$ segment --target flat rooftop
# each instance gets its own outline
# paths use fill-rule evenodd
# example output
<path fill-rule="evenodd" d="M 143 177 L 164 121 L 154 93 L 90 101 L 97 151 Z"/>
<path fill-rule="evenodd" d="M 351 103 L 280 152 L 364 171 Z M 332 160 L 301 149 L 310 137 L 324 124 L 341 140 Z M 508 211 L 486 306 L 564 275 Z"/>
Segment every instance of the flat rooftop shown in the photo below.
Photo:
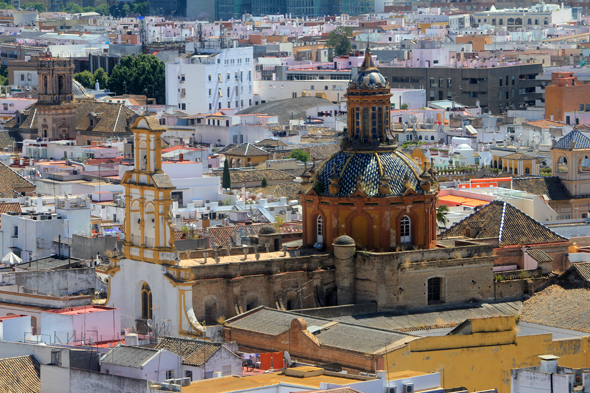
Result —
<path fill-rule="evenodd" d="M 209 255 L 206 262 L 205 262 L 204 258 L 192 258 L 182 259 L 179 264 L 182 267 L 189 267 L 205 265 L 210 265 L 241 262 L 243 263 L 252 262 L 256 262 L 255 255 L 250 248 L 246 260 L 243 254 L 237 255 L 232 255 L 228 256 L 225 249 L 221 249 L 218 254 L 220 260 L 219 264 L 215 262 L 215 253 L 209 249 Z M 259 261 L 264 261 L 286 259 L 295 257 L 295 251 L 287 251 L 286 257 L 284 251 L 280 251 L 265 253 L 265 248 L 261 246 L 259 249 L 260 255 Z M 300 256 L 323 255 L 327 255 L 329 254 L 312 248 L 300 249 Z"/>
<path fill-rule="evenodd" d="M 47 310 L 46 312 L 58 314 L 63 315 L 80 315 L 100 312 L 111 311 L 116 310 L 116 308 L 101 306 L 91 305 L 87 305 L 89 306 L 85 306 L 71 307 L 62 309 L 54 310 Z"/>
<path fill-rule="evenodd" d="M 292 376 L 281 373 L 274 373 L 260 374 L 244 377 L 239 377 L 233 376 L 203 380 L 194 382 L 189 386 L 182 388 L 183 393 L 218 393 L 238 391 L 242 391 L 250 389 L 259 389 L 266 386 L 276 385 L 281 383 L 308 387 L 312 389 L 317 389 L 321 387 L 321 383 L 326 383 L 338 385 L 346 385 L 367 380 L 343 375 L 339 376 L 335 373 L 324 373 L 320 375 L 312 376 Z"/>

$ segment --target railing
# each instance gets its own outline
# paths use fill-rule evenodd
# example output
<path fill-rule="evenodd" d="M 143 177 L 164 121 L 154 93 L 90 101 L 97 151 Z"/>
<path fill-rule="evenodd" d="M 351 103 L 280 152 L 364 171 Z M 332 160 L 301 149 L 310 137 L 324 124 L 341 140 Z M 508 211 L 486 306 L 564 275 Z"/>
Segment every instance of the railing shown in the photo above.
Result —
<path fill-rule="evenodd" d="M 150 248 L 154 248 L 155 246 L 155 238 L 153 238 L 145 237 L 145 243 L 146 247 Z"/>
<path fill-rule="evenodd" d="M 135 246 L 139 246 L 143 243 L 142 241 L 142 237 L 137 235 L 131 235 L 132 244 Z"/>

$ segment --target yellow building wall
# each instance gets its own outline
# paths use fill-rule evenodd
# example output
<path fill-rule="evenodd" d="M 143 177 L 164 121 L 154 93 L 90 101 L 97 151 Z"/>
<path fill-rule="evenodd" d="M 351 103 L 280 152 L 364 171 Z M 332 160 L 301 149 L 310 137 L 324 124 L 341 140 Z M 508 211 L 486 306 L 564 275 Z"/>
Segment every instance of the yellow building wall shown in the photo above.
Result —
<path fill-rule="evenodd" d="M 388 372 L 411 370 L 425 372 L 440 372 L 444 388 L 463 386 L 470 391 L 497 388 L 499 393 L 510 393 L 510 370 L 514 368 L 536 366 L 540 365 L 539 355 L 553 354 L 560 357 L 558 365 L 575 368 L 588 367 L 590 350 L 590 338 L 584 338 L 553 340 L 551 334 L 517 337 L 514 317 L 482 318 L 479 323 L 487 327 L 479 331 L 473 326 L 474 333 L 466 335 L 427 337 L 413 341 L 406 346 L 386 355 L 386 367 Z M 507 320 L 510 324 L 510 329 L 506 330 Z"/>

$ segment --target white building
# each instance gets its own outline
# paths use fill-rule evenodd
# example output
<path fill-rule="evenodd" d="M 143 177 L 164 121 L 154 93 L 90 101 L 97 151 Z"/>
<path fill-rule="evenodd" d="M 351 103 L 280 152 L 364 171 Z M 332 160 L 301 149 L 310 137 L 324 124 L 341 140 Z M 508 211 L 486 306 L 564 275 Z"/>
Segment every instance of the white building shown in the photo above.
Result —
<path fill-rule="evenodd" d="M 254 64 L 252 47 L 227 48 L 218 53 L 203 53 L 178 57 L 175 62 L 166 64 L 166 103 L 190 114 L 207 113 L 213 113 L 221 109 L 231 108 L 241 110 L 253 105 L 253 70 Z"/>
<path fill-rule="evenodd" d="M 24 341 L 25 333 L 30 334 L 32 330 L 31 323 L 31 316 L 27 315 L 10 315 L 8 316 L 0 317 L 0 341 L 7 341 L 20 342 Z"/>
<path fill-rule="evenodd" d="M 56 205 L 54 213 L 43 213 L 41 208 L 39 213 L 8 213 L 2 214 L 2 221 L 4 229 L 0 231 L 2 242 L 2 256 L 11 251 L 21 258 L 26 262 L 32 259 L 47 257 L 55 253 L 52 245 L 60 235 L 65 242 L 73 233 L 90 234 L 90 201 L 86 198 L 73 198 L 71 199 L 58 199 Z"/>
<path fill-rule="evenodd" d="M 151 380 L 157 382 L 162 382 L 168 379 L 177 378 L 181 377 L 181 357 L 164 349 L 160 350 L 119 344 L 101 358 L 101 372 L 109 374 L 132 378 Z"/>
<path fill-rule="evenodd" d="M 41 334 L 52 338 L 50 343 L 79 343 L 92 345 L 92 343 L 98 343 L 108 341 L 119 340 L 121 331 L 121 319 L 120 310 L 116 308 L 92 305 L 45 311 L 41 314 Z"/>

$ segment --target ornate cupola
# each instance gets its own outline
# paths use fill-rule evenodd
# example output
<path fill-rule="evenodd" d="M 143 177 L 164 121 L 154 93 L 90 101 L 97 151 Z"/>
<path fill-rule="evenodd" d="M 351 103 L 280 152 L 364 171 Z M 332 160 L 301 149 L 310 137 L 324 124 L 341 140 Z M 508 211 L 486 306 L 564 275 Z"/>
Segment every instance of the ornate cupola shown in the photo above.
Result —
<path fill-rule="evenodd" d="M 343 149 L 373 148 L 377 146 L 384 147 L 396 148 L 395 138 L 390 132 L 390 101 L 391 93 L 389 84 L 379 72 L 368 49 L 366 50 L 364 61 L 358 73 L 351 81 L 346 95 L 348 114 L 348 133 L 344 140 Z"/>
<path fill-rule="evenodd" d="M 350 83 L 346 94 L 348 113 L 348 131 L 344 137 L 341 150 L 329 158 L 316 170 L 310 169 L 309 174 L 313 179 L 314 187 L 301 193 L 304 221 L 304 245 L 324 246 L 329 249 L 333 249 L 332 241 L 344 234 L 353 238 L 357 247 L 377 251 L 388 251 L 402 247 L 431 248 L 436 244 L 436 193 L 435 180 L 431 173 L 421 169 L 412 158 L 397 149 L 396 141 L 390 130 L 390 86 L 375 66 L 371 53 L 367 49 L 362 67 Z"/>

